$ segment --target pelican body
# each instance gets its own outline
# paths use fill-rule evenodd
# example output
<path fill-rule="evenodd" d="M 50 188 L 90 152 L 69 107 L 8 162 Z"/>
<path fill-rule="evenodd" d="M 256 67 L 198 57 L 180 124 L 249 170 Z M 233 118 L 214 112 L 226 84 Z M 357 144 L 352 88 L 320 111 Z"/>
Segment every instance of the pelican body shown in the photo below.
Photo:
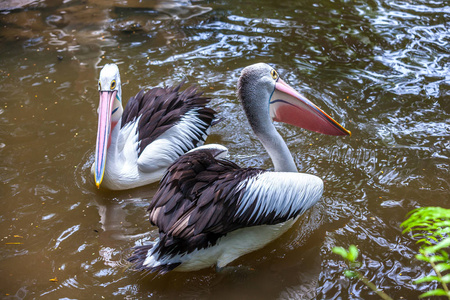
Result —
<path fill-rule="evenodd" d="M 146 92 L 141 91 L 129 100 L 125 108 L 122 107 L 122 94 L 119 70 L 116 64 L 106 64 L 101 71 L 98 86 L 100 97 L 100 102 L 98 110 L 98 128 L 94 163 L 91 170 L 97 187 L 101 186 L 113 190 L 125 190 L 159 181 L 169 166 L 181 155 L 190 150 L 203 144 L 209 132 L 215 113 L 212 109 L 206 107 L 210 99 L 201 96 L 195 87 L 189 87 L 180 93 L 181 84 L 176 87 L 154 88 Z"/>
<path fill-rule="evenodd" d="M 170 271 L 192 271 L 214 266 L 220 269 L 243 255 L 263 247 L 284 233 L 294 224 L 298 217 L 319 201 L 323 190 L 323 181 L 315 175 L 298 173 L 296 166 L 287 146 L 273 124 L 271 119 L 329 135 L 351 135 L 348 131 L 315 105 L 284 82 L 269 65 L 261 63 L 243 69 L 238 84 L 237 93 L 252 129 L 267 151 L 274 165 L 274 172 L 256 168 L 242 168 L 224 158 L 228 150 L 224 147 L 219 145 L 206 145 L 190 151 L 181 157 L 168 169 L 149 207 L 149 216 L 151 224 L 159 228 L 159 237 L 154 241 L 134 248 L 134 253 L 128 260 L 134 264 L 134 269 L 162 273 Z"/>

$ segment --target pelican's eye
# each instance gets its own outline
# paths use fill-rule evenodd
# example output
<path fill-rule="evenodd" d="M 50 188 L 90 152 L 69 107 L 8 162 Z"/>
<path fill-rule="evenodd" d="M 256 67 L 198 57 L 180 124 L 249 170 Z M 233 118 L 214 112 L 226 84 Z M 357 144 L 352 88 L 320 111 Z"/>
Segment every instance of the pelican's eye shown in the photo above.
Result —
<path fill-rule="evenodd" d="M 98 84 L 98 90 L 101 91 L 101 83 L 99 79 Z"/>
<path fill-rule="evenodd" d="M 112 80 L 111 84 L 110 89 L 113 90 L 116 88 L 116 81 L 114 80 Z"/>
<path fill-rule="evenodd" d="M 273 68 L 270 73 L 273 79 L 276 80 L 278 78 L 278 74 Z"/>

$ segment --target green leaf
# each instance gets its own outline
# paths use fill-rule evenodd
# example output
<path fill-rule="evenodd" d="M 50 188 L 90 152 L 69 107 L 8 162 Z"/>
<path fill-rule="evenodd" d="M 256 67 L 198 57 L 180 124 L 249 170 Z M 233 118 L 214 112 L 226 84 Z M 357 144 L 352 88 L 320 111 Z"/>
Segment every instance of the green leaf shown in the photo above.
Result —
<path fill-rule="evenodd" d="M 352 269 L 356 269 L 360 268 L 362 264 L 360 263 L 362 262 L 356 261 L 352 262 L 349 262 L 349 267 Z"/>
<path fill-rule="evenodd" d="M 422 254 L 418 254 L 414 257 L 416 257 L 416 259 L 427 262 L 431 262 L 430 261 L 429 257 L 426 256 Z"/>
<path fill-rule="evenodd" d="M 355 271 L 349 270 L 345 270 L 344 273 L 345 276 L 349 278 L 353 278 L 357 277 L 357 273 Z"/>
<path fill-rule="evenodd" d="M 435 289 L 437 290 L 432 290 L 424 293 L 419 296 L 419 298 L 422 298 L 432 296 L 450 296 L 444 291 L 446 290 L 440 289 Z"/>
<path fill-rule="evenodd" d="M 450 264 L 446 263 L 440 263 L 435 266 L 435 268 L 438 272 L 442 272 L 448 270 L 450 270 Z"/>
<path fill-rule="evenodd" d="M 440 255 L 434 255 L 429 257 L 429 262 L 434 262 L 432 263 L 438 262 L 442 262 L 447 260 L 442 256 Z"/>
<path fill-rule="evenodd" d="M 408 219 L 403 222 L 400 226 L 404 228 L 403 232 L 410 231 L 427 231 L 431 234 L 432 231 L 440 232 L 444 230 L 447 232 L 448 228 L 450 225 L 450 209 L 446 209 L 438 207 L 422 207 L 414 210 L 408 213 Z"/>
<path fill-rule="evenodd" d="M 441 279 L 441 282 L 446 283 L 450 283 L 450 274 L 448 274 L 444 275 Z"/>
<path fill-rule="evenodd" d="M 427 277 L 420 278 L 414 281 L 414 284 L 419 284 L 425 282 L 439 281 L 440 283 L 440 278 L 437 276 L 425 276 Z"/>
<path fill-rule="evenodd" d="M 354 263 L 357 258 L 359 253 L 357 247 L 354 245 L 350 245 L 349 249 L 348 256 L 347 255 L 349 261 Z"/>
<path fill-rule="evenodd" d="M 428 240 L 426 239 L 428 238 L 423 238 L 415 242 L 418 244 L 421 244 L 432 245 L 430 241 Z"/>
<path fill-rule="evenodd" d="M 345 259 L 348 259 L 348 254 L 347 250 L 342 247 L 333 247 L 332 252 L 341 256 Z"/>
<path fill-rule="evenodd" d="M 449 220 L 445 220 L 439 221 L 436 220 L 436 222 L 434 222 L 433 227 L 437 228 L 438 227 L 445 228 L 449 226 L 450 226 L 450 222 Z"/>
<path fill-rule="evenodd" d="M 435 245 L 434 246 L 430 246 L 425 248 L 424 249 L 426 253 L 434 253 L 438 251 L 439 250 L 450 247 L 450 237 L 447 237 Z"/>

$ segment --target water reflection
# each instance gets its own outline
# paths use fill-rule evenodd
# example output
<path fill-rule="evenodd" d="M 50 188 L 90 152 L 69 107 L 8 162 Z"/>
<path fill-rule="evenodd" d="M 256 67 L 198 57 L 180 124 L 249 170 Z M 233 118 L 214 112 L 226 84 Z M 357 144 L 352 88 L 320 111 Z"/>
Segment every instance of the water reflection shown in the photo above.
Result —
<path fill-rule="evenodd" d="M 448 6 L 445 1 L 297 1 L 278 3 L 267 1 L 103 1 L 15 0 L 0 2 L 0 151 L 0 191 L 2 202 L 0 234 L 2 238 L 0 269 L 2 296 L 71 298 L 148 298 L 267 298 L 370 299 L 375 298 L 361 284 L 344 278 L 342 262 L 330 252 L 334 245 L 357 244 L 363 255 L 363 272 L 394 298 L 417 298 L 429 285 L 414 286 L 411 282 L 429 271 L 413 259 L 417 249 L 412 239 L 400 232 L 399 226 L 410 209 L 427 205 L 448 206 L 450 113 L 448 68 L 450 53 L 447 46 L 449 37 Z M 123 71 L 124 99 L 131 97 L 140 89 L 177 83 L 183 79 L 199 85 L 212 100 L 212 104 L 224 120 L 215 127 L 207 142 L 219 142 L 230 149 L 230 159 L 243 166 L 272 168 L 269 158 L 253 135 L 234 95 L 239 72 L 244 66 L 261 61 L 272 63 L 285 79 L 326 110 L 354 134 L 351 139 L 337 140 L 278 124 L 277 128 L 285 138 L 300 170 L 323 177 L 326 189 L 323 198 L 305 219 L 278 241 L 237 261 L 236 265 L 252 266 L 253 272 L 222 276 L 210 270 L 152 278 L 124 270 L 124 261 L 131 246 L 157 234 L 148 222 L 146 207 L 158 185 L 117 193 L 96 191 L 89 174 L 95 140 L 98 68 L 108 62 L 120 63 Z"/>

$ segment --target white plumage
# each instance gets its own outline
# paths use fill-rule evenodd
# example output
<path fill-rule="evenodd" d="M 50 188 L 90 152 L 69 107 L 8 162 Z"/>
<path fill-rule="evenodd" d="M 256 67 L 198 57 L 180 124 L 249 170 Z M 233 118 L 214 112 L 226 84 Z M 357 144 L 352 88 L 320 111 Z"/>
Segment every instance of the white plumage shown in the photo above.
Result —
<path fill-rule="evenodd" d="M 318 177 L 313 175 L 301 173 L 279 172 L 264 172 L 241 183 L 237 189 L 244 189 L 243 196 L 239 203 L 239 208 L 235 215 L 239 217 L 251 210 L 250 220 L 256 219 L 274 212 L 274 218 L 285 216 L 289 219 L 293 214 L 298 213 L 298 208 L 302 207 L 303 212 L 312 207 L 321 197 L 323 190 L 323 181 Z"/>

